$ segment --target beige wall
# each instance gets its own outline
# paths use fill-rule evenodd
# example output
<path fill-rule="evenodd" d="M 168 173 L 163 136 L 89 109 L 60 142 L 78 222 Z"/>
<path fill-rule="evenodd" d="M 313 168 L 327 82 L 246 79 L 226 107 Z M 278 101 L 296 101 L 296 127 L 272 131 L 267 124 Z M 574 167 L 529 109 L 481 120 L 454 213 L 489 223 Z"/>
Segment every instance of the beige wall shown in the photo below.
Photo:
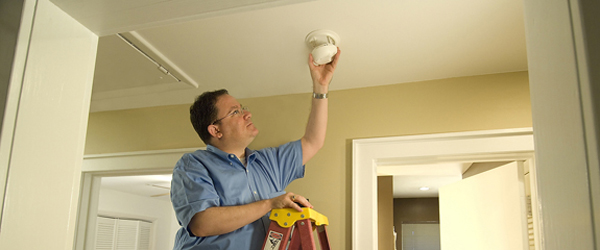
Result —
<path fill-rule="evenodd" d="M 329 229 L 332 249 L 349 249 L 351 245 L 351 188 L 352 154 L 351 143 L 353 139 L 435 133 L 527 127 L 532 126 L 527 72 L 510 73 L 446 79 L 330 92 L 330 119 L 325 147 L 307 164 L 306 177 L 291 184 L 287 190 L 303 194 L 310 199 L 316 210 L 329 217 L 330 223 Z M 188 104 L 165 107 L 94 113 L 90 114 L 86 148 L 86 154 L 196 147 L 203 146 L 188 120 Z M 259 128 L 260 134 L 249 147 L 256 149 L 269 146 L 276 146 L 287 141 L 299 139 L 303 133 L 309 111 L 310 93 L 238 100 L 251 109 L 255 125 Z"/>
<path fill-rule="evenodd" d="M 386 249 L 390 250 L 394 249 L 394 237 L 393 233 L 394 221 L 394 209 L 393 186 L 393 176 L 378 176 L 378 202 L 377 206 L 378 212 L 378 245 L 379 249 L 385 250 Z"/>

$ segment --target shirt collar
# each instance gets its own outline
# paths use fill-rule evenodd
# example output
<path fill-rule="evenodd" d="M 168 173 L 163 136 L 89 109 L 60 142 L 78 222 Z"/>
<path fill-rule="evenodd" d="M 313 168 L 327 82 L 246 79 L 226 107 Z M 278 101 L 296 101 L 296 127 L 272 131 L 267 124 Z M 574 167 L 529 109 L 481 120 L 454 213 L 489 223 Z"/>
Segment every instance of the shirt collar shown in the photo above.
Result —
<path fill-rule="evenodd" d="M 207 146 L 206 150 L 214 153 L 218 156 L 224 159 L 230 159 L 232 155 L 235 156 L 235 155 L 227 153 L 211 145 L 207 145 Z M 255 152 L 257 151 L 246 148 L 245 151 L 245 155 L 247 156 L 247 160 L 248 164 L 253 161 L 256 157 Z"/>
<path fill-rule="evenodd" d="M 249 165 L 256 157 L 255 150 L 252 150 L 248 148 L 246 148 L 245 153 L 247 157 L 247 164 Z"/>

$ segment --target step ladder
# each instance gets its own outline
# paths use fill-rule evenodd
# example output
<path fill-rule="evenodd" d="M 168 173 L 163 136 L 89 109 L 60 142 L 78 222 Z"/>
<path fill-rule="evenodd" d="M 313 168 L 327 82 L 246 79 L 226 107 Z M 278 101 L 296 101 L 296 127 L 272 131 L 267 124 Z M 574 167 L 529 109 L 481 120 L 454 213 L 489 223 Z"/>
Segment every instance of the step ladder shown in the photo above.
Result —
<path fill-rule="evenodd" d="M 330 250 L 330 246 L 327 231 L 325 226 L 329 224 L 327 217 L 310 208 L 304 207 L 302 213 L 292 208 L 272 209 L 270 217 L 271 223 L 263 244 L 263 250 L 294 250 L 298 249 L 307 250 L 312 250 L 316 249 L 315 241 L 313 235 L 313 230 L 317 229 L 321 250 Z"/>

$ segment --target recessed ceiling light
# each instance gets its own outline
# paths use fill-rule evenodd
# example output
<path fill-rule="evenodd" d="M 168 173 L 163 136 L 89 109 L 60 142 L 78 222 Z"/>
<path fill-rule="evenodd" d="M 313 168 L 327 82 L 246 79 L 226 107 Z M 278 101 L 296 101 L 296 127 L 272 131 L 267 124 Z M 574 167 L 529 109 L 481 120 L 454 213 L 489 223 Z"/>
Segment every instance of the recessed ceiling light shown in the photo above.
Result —
<path fill-rule="evenodd" d="M 424 186 L 419 188 L 421 191 L 427 191 L 431 188 Z"/>

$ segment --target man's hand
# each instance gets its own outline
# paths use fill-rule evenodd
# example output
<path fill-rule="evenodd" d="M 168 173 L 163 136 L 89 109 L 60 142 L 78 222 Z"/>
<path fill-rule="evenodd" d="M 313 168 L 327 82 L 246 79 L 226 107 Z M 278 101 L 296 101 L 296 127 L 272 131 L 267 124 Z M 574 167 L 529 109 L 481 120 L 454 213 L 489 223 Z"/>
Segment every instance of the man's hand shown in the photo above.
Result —
<path fill-rule="evenodd" d="M 330 63 L 322 65 L 316 66 L 313 63 L 314 60 L 312 54 L 309 55 L 309 66 L 314 88 L 315 93 L 327 93 L 328 89 L 328 86 L 331 81 L 339 59 L 341 51 L 338 47 L 337 52 L 333 59 Z"/>
<path fill-rule="evenodd" d="M 297 204 L 295 203 L 298 203 L 305 207 L 312 208 L 314 208 L 313 207 L 307 199 L 299 195 L 297 195 L 293 193 L 287 193 L 271 199 L 271 209 L 288 208 L 293 208 L 299 212 L 303 211 L 301 207 Z"/>

